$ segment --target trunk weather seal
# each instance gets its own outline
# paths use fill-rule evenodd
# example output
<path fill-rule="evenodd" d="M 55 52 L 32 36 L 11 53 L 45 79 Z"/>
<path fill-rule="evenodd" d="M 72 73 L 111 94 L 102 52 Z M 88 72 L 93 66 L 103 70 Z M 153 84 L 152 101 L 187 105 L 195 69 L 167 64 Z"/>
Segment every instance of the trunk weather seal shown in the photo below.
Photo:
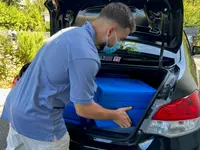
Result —
<path fill-rule="evenodd" d="M 160 69 L 163 68 L 163 60 L 164 46 L 164 42 L 162 42 L 162 44 L 159 58 L 159 67 Z"/>

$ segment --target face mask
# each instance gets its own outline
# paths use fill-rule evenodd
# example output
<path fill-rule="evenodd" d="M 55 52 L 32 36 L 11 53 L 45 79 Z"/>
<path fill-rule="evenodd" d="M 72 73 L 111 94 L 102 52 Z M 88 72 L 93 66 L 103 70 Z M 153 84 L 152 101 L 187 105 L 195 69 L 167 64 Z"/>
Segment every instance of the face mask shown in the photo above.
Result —
<path fill-rule="evenodd" d="M 106 46 L 108 45 L 108 36 L 106 40 L 106 45 L 103 50 L 104 53 L 109 54 L 113 53 L 120 48 L 121 44 L 118 40 L 117 42 L 117 40 L 116 31 L 115 33 L 116 39 L 116 43 L 111 47 Z"/>

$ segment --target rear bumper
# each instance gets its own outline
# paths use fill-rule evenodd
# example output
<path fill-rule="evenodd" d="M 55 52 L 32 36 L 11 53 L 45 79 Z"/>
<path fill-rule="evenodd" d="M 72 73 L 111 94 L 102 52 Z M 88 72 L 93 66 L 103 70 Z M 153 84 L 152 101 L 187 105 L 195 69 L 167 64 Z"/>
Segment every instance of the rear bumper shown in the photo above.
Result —
<path fill-rule="evenodd" d="M 130 147 L 125 147 L 114 145 L 107 144 L 107 145 L 102 144 L 101 146 L 96 146 L 98 145 L 94 146 L 94 145 L 92 146 L 84 145 L 76 143 L 71 141 L 70 146 L 70 150 L 142 150 L 138 147 L 136 146 L 132 147 L 134 146 Z"/>
<path fill-rule="evenodd" d="M 196 131 L 186 135 L 180 137 L 172 138 L 158 137 L 160 136 L 155 137 L 153 142 L 152 143 L 149 147 L 148 150 L 195 150 L 200 150 L 200 148 L 198 148 L 200 145 L 200 129 Z M 199 149 L 194 149 L 197 148 Z"/>
<path fill-rule="evenodd" d="M 180 137 L 172 138 L 167 138 L 158 136 L 154 137 L 154 140 L 146 150 L 200 150 L 200 149 L 194 149 L 197 148 L 200 146 L 200 130 L 198 130 L 194 132 Z M 106 150 L 114 149 L 116 150 L 120 149 L 127 150 L 141 150 L 138 146 L 130 147 L 123 147 L 118 145 L 114 145 L 101 143 L 97 144 L 98 143 L 92 143 L 90 142 L 91 146 L 87 145 L 78 143 L 71 141 L 70 150 Z"/>

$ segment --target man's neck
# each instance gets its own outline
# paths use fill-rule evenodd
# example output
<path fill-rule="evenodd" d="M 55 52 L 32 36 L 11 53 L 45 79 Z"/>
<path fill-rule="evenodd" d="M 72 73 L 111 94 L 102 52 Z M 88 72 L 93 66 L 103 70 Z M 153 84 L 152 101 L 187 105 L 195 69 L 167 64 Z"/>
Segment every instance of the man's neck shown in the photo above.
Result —
<path fill-rule="evenodd" d="M 105 28 L 106 28 L 103 20 L 101 19 L 98 19 L 94 20 L 91 24 L 95 32 L 95 45 L 100 46 L 98 45 L 102 44 L 103 40 L 103 38 L 106 33 L 104 33 Z"/>
<path fill-rule="evenodd" d="M 98 27 L 96 21 L 93 21 L 91 24 L 95 32 L 95 45 L 99 45 L 98 32 Z"/>

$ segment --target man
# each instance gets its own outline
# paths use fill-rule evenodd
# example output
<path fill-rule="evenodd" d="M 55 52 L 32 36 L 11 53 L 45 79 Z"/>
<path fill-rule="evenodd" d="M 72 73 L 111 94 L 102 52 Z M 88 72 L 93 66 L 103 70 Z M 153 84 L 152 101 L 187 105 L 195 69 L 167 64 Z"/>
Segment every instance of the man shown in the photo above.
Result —
<path fill-rule="evenodd" d="M 63 108 L 71 101 L 74 103 L 77 114 L 85 118 L 103 120 L 114 120 L 121 128 L 126 128 L 131 126 L 131 121 L 126 112 L 126 111 L 131 109 L 131 107 L 122 108 L 115 110 L 106 109 L 100 106 L 93 101 L 94 92 L 96 91 L 95 77 L 100 67 L 100 62 L 96 45 L 103 47 L 103 51 L 106 53 L 112 53 L 118 49 L 120 45 L 119 41 L 123 40 L 134 29 L 135 25 L 134 19 L 130 10 L 127 6 L 121 3 L 111 3 L 102 9 L 102 10 L 98 18 L 91 23 L 87 22 L 81 27 L 72 27 L 61 30 L 50 38 L 41 48 L 27 70 L 19 81 L 9 94 L 6 101 L 4 109 L 3 117 L 9 120 L 10 124 L 10 130 L 7 138 L 8 144 L 7 150 L 16 149 L 39 150 L 53 150 L 57 149 L 61 150 L 68 149 L 70 138 L 68 133 L 62 116 Z"/>

